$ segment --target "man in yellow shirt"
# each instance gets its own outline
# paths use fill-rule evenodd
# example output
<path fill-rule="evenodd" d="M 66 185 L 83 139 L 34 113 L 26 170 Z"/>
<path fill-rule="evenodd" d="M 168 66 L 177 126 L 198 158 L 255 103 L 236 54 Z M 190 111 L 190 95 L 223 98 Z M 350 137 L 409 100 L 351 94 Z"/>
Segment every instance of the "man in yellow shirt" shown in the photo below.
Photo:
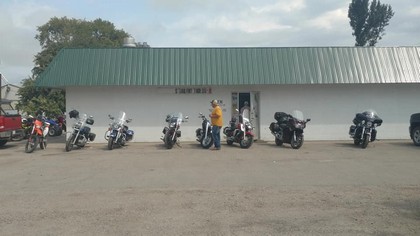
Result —
<path fill-rule="evenodd" d="M 211 118 L 212 132 L 214 143 L 214 148 L 211 148 L 211 150 L 220 150 L 221 147 L 220 142 L 220 130 L 222 129 L 223 123 L 222 110 L 218 104 L 217 100 L 212 100 L 211 103 L 213 109 L 212 113 L 208 116 Z"/>

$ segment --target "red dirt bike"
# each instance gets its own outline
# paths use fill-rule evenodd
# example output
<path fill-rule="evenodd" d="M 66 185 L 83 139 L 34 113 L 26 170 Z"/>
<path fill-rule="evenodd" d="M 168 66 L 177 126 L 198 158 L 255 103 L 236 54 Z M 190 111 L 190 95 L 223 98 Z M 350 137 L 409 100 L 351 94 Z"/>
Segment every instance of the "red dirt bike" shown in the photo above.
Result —
<path fill-rule="evenodd" d="M 41 149 L 45 149 L 47 145 L 47 135 L 49 130 L 49 126 L 50 124 L 48 122 L 44 122 L 42 119 L 38 118 L 34 120 L 28 139 L 25 147 L 25 151 L 26 153 L 30 153 L 34 151 L 39 143 Z"/>

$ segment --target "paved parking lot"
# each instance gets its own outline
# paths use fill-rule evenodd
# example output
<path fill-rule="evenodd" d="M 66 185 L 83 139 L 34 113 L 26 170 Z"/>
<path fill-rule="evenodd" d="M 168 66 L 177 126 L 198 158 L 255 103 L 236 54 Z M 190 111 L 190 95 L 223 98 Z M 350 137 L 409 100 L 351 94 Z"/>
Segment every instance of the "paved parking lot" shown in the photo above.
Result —
<path fill-rule="evenodd" d="M 369 144 L 368 149 L 361 149 L 353 145 L 351 140 L 332 142 L 305 142 L 301 149 L 293 150 L 288 146 L 278 147 L 272 142 L 257 142 L 247 151 L 236 146 L 222 145 L 222 151 L 203 150 L 194 142 L 185 143 L 171 150 L 166 150 L 162 143 L 132 143 L 125 147 L 108 151 L 105 144 L 90 144 L 83 149 L 64 152 L 64 142 L 51 140 L 46 150 L 37 149 L 32 155 L 24 153 L 24 142 L 10 143 L 0 149 L 0 235 L 420 235 L 420 148 L 414 146 L 410 140 L 384 140 Z"/>

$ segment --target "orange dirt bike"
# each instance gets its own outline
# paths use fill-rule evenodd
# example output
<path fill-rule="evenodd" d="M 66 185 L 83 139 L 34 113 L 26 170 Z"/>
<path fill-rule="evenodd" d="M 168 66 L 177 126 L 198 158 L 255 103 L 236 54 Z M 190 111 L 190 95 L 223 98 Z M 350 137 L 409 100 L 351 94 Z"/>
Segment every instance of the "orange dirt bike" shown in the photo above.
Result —
<path fill-rule="evenodd" d="M 26 143 L 25 150 L 26 153 L 30 153 L 34 151 L 39 143 L 41 149 L 45 149 L 47 146 L 47 136 L 49 129 L 50 123 L 46 122 L 44 122 L 42 118 L 39 118 L 35 119 L 31 128 L 30 131 L 28 139 Z"/>

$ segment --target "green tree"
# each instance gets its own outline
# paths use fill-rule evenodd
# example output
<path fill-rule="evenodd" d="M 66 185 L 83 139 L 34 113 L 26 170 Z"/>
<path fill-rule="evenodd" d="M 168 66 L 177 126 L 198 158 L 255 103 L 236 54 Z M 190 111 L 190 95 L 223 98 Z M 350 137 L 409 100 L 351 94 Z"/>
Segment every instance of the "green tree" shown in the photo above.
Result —
<path fill-rule="evenodd" d="M 65 111 L 65 91 L 61 90 L 54 90 L 47 88 L 35 88 L 35 81 L 42 72 L 46 69 L 49 64 L 62 48 L 109 48 L 120 47 L 124 38 L 130 35 L 122 30 L 117 30 L 113 24 L 100 18 L 93 21 L 89 21 L 77 19 L 70 19 L 66 17 L 59 18 L 53 17 L 45 24 L 37 28 L 38 33 L 35 37 L 40 43 L 42 50 L 36 55 L 34 60 L 35 66 L 32 70 L 33 78 L 29 78 L 23 81 L 22 88 L 17 92 L 21 96 L 21 100 L 18 106 L 22 111 L 30 113 L 41 109 L 48 114 L 59 114 L 58 110 Z"/>
<path fill-rule="evenodd" d="M 369 0 L 352 0 L 349 6 L 348 16 L 350 20 L 350 26 L 352 27 L 353 31 L 352 35 L 355 36 L 356 40 L 355 46 L 375 46 L 378 41 L 385 35 L 385 28 L 389 23 L 390 19 L 393 17 L 394 13 L 391 6 L 386 4 L 381 4 L 379 0 L 373 0 L 369 6 Z"/>

